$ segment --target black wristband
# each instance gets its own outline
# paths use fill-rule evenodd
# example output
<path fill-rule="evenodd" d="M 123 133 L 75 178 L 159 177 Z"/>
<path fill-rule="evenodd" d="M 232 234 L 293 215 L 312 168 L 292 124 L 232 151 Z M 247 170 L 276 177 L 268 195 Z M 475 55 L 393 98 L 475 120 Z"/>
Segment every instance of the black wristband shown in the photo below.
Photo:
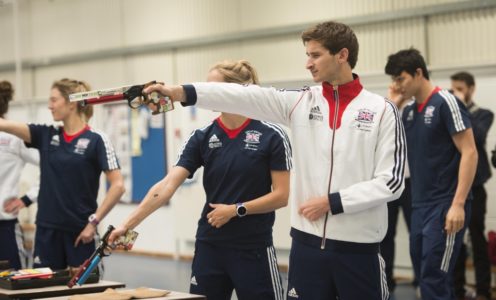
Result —
<path fill-rule="evenodd" d="M 181 105 L 185 107 L 186 106 L 191 106 L 196 104 L 197 100 L 197 95 L 195 87 L 193 85 L 187 84 L 189 85 L 182 85 L 186 98 L 186 102 L 181 102 Z"/>
<path fill-rule="evenodd" d="M 344 212 L 341 199 L 339 192 L 334 193 L 328 194 L 328 198 L 331 212 L 332 216 L 333 215 L 339 214 Z"/>
<path fill-rule="evenodd" d="M 20 198 L 22 202 L 23 202 L 26 207 L 30 206 L 33 202 L 31 200 L 27 195 L 24 195 L 24 196 Z"/>

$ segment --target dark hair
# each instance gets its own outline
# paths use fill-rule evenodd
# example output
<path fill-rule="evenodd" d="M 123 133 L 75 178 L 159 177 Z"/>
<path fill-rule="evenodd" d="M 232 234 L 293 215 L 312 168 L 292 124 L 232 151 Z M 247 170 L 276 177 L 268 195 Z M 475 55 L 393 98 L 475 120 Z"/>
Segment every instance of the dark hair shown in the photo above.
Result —
<path fill-rule="evenodd" d="M 7 113 L 9 106 L 9 102 L 12 101 L 13 97 L 14 91 L 13 87 L 11 83 L 7 81 L 0 81 L 0 117 L 2 117 Z"/>
<path fill-rule="evenodd" d="M 55 88 L 59 91 L 66 101 L 69 101 L 69 94 L 90 91 L 91 89 L 88 83 L 81 81 L 65 78 L 56 81 L 52 84 L 52 89 Z M 87 122 L 92 116 L 93 114 L 93 107 L 90 105 L 83 106 L 79 104 L 77 108 L 78 113 L 84 116 Z"/>
<path fill-rule="evenodd" d="M 357 62 L 359 46 L 358 41 L 355 34 L 351 28 L 345 24 L 331 21 L 328 22 L 320 23 L 304 31 L 301 36 L 303 43 L 310 41 L 316 41 L 322 44 L 333 55 L 334 55 L 344 48 L 348 49 L 349 54 L 348 57 L 348 63 L 353 70 Z"/>
<path fill-rule="evenodd" d="M 465 72 L 460 72 L 456 73 L 450 76 L 451 80 L 456 81 L 463 81 L 469 87 L 475 86 L 475 81 L 474 77 L 471 73 Z"/>
<path fill-rule="evenodd" d="M 385 73 L 392 76 L 398 76 L 404 71 L 413 76 L 415 75 L 417 69 L 421 68 L 424 78 L 429 79 L 429 73 L 427 69 L 426 64 L 424 59 L 418 50 L 414 48 L 408 48 L 410 49 L 405 49 L 398 52 L 389 56 L 387 63 L 385 67 Z"/>

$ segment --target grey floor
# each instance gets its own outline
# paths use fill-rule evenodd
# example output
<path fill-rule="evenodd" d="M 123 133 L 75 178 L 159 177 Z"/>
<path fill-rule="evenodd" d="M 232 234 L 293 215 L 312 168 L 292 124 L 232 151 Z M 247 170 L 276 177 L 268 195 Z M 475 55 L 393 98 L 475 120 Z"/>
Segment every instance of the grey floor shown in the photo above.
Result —
<path fill-rule="evenodd" d="M 161 289 L 165 289 L 184 292 L 188 292 L 190 279 L 190 270 L 191 262 L 180 261 L 171 259 L 138 256 L 115 253 L 104 259 L 105 271 L 103 279 L 124 282 L 128 288 L 134 288 L 143 286 Z M 415 295 L 415 289 L 410 285 L 406 283 L 404 284 L 399 284 L 396 289 L 390 300 L 418 300 Z M 282 274 L 285 286 L 287 282 L 287 273 Z M 233 299 L 237 299 L 234 295 Z"/>

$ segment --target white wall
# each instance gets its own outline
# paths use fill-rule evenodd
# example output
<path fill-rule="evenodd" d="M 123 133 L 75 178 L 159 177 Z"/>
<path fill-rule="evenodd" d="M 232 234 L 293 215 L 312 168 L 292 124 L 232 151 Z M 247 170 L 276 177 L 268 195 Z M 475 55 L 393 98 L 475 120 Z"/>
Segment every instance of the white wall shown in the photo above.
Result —
<path fill-rule="evenodd" d="M 171 83 L 180 83 L 204 80 L 209 66 L 221 59 L 248 59 L 257 67 L 262 82 L 291 87 L 310 80 L 304 65 L 306 57 L 298 33 L 310 24 L 332 18 L 348 21 L 354 29 L 360 42 L 360 52 L 356 71 L 361 75 L 366 87 L 384 95 L 390 79 L 383 75 L 383 68 L 388 55 L 402 48 L 414 46 L 423 52 L 433 72 L 433 81 L 444 87 L 448 85 L 448 77 L 452 72 L 463 69 L 473 71 L 477 77 L 477 98 L 480 105 L 496 110 L 492 92 L 496 86 L 496 14 L 495 1 L 486 1 L 491 8 L 457 9 L 460 5 L 475 5 L 481 1 L 442 0 L 377 0 L 328 1 L 324 0 L 248 0 L 146 0 L 142 1 L 130 0 L 18 0 L 20 15 L 20 31 L 21 57 L 25 66 L 22 76 L 22 98 L 18 103 L 36 98 L 47 98 L 49 87 L 56 78 L 71 77 L 89 81 L 95 89 L 149 81 L 155 79 Z M 160 209 L 137 229 L 141 233 L 135 249 L 176 254 L 190 254 L 197 220 L 204 200 L 200 175 L 195 184 L 184 186 L 175 196 L 171 205 Z M 197 121 L 190 121 L 190 110 L 179 107 L 167 116 L 167 145 L 169 165 L 173 163 L 179 147 L 192 129 L 202 126 L 215 116 L 213 112 L 198 111 Z M 12 4 L 7 3 L 0 7 L 0 35 L 2 39 L 0 50 L 0 79 L 15 81 L 15 71 L 8 66 L 14 62 Z M 289 218 L 287 208 L 278 212 L 274 238 L 276 246 L 281 249 L 289 249 Z M 487 184 L 490 198 L 487 219 L 487 228 L 496 229 L 496 203 L 490 200 L 496 197 L 495 178 Z M 406 230 L 402 227 L 398 235 L 398 265 L 409 266 Z M 103 223 L 118 224 L 134 207 L 127 205 L 118 205 Z M 50 117 L 43 104 L 37 104 L 30 120 L 49 121 Z M 19 104 L 11 114 L 11 118 L 20 119 L 25 109 Z M 496 129 L 492 128 L 488 141 L 489 146 L 496 144 Z M 91 125 L 100 128 L 104 121 L 97 114 Z M 247 33 L 255 37 L 246 38 Z"/>

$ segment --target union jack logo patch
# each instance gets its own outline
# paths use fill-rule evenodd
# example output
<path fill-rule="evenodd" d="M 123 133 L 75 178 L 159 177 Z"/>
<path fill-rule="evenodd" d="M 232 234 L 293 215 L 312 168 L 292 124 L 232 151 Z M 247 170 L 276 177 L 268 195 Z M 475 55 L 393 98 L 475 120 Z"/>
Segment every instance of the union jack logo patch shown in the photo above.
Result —
<path fill-rule="evenodd" d="M 434 115 L 435 107 L 433 106 L 430 106 L 426 107 L 425 113 L 425 117 L 433 117 Z"/>
<path fill-rule="evenodd" d="M 262 134 L 261 132 L 253 130 L 248 130 L 250 131 L 246 131 L 246 136 L 244 142 L 249 143 L 260 143 L 260 137 Z"/>
<path fill-rule="evenodd" d="M 375 115 L 376 113 L 368 109 L 360 109 L 356 118 L 356 121 L 367 123 L 372 123 Z"/>

